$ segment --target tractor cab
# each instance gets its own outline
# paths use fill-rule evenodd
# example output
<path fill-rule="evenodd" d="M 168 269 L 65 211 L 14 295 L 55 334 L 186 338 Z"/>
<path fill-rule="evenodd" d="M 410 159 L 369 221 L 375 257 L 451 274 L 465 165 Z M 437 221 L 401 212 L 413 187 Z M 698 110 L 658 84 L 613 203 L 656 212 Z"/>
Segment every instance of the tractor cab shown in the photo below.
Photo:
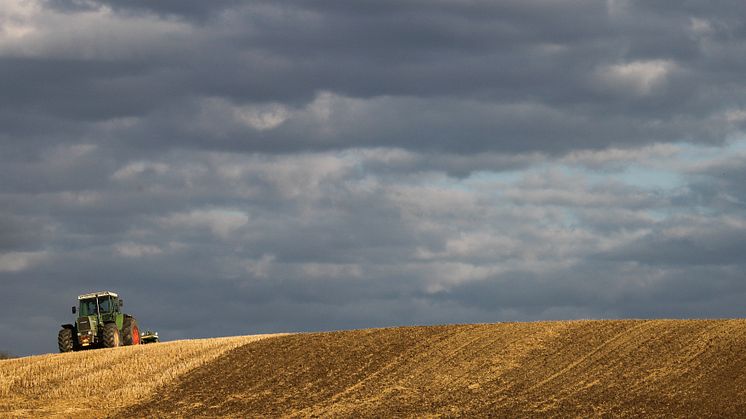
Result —
<path fill-rule="evenodd" d="M 123 305 L 123 301 L 117 294 L 110 291 L 105 291 L 103 292 L 91 293 L 78 296 L 79 304 L 79 317 L 90 316 L 104 316 L 119 312 Z M 72 307 L 73 314 L 76 314 L 76 307 Z"/>

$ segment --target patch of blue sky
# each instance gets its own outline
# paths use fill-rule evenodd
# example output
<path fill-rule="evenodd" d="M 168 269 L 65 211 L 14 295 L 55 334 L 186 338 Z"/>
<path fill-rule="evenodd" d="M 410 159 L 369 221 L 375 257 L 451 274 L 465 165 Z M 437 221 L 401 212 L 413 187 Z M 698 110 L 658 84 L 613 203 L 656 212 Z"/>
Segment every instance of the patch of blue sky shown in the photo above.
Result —
<path fill-rule="evenodd" d="M 583 177 L 589 184 L 594 185 L 602 184 L 610 182 L 619 182 L 642 189 L 652 189 L 656 190 L 665 189 L 674 189 L 685 185 L 685 181 L 681 175 L 675 171 L 661 168 L 654 168 L 633 164 L 622 170 L 607 171 L 590 169 L 582 166 L 561 166 L 563 171 L 568 174 L 579 175 Z"/>
<path fill-rule="evenodd" d="M 650 209 L 645 212 L 650 217 L 656 222 L 660 222 L 664 221 L 669 218 L 677 212 L 676 209 L 668 208 L 657 208 L 655 209 Z"/>
<path fill-rule="evenodd" d="M 692 144 L 679 144 L 680 149 L 679 158 L 684 161 L 689 162 L 695 162 L 726 157 L 733 154 L 746 153 L 746 137 L 733 138 L 722 146 L 707 146 Z"/>
<path fill-rule="evenodd" d="M 740 137 L 733 138 L 728 144 L 726 148 L 733 150 L 731 151 L 742 152 L 746 152 L 746 136 L 738 136 Z"/>
<path fill-rule="evenodd" d="M 660 189 L 669 190 L 678 188 L 686 185 L 686 181 L 681 174 L 674 171 L 661 169 L 637 166 L 631 166 L 623 172 L 612 175 L 613 178 L 626 184 L 643 189 Z"/>
<path fill-rule="evenodd" d="M 565 228 L 572 229 L 578 228 L 582 227 L 582 223 L 579 218 L 571 208 L 565 208 L 562 212 L 562 216 L 561 223 Z"/>
<path fill-rule="evenodd" d="M 720 147 L 681 143 L 677 144 L 680 151 L 674 155 L 662 160 L 640 164 L 632 163 L 622 170 L 617 167 L 612 170 L 607 171 L 602 168 L 598 170 L 582 166 L 565 165 L 558 162 L 548 161 L 517 170 L 501 171 L 476 171 L 466 178 L 445 180 L 443 182 L 452 182 L 460 188 L 470 189 L 470 185 L 477 187 L 488 185 L 511 185 L 519 182 L 531 173 L 537 173 L 546 172 L 551 169 L 558 169 L 568 175 L 579 175 L 590 184 L 601 184 L 611 181 L 615 181 L 646 190 L 672 190 L 686 186 L 688 182 L 686 173 L 681 172 L 682 167 L 681 162 L 685 165 L 720 158 L 739 153 L 746 153 L 746 137 L 731 141 Z"/>
<path fill-rule="evenodd" d="M 537 169 L 526 168 L 528 169 L 493 172 L 494 171 L 477 171 L 472 173 L 466 180 L 467 182 L 475 184 L 492 184 L 496 183 L 501 184 L 512 184 L 521 180 L 527 173 Z"/>

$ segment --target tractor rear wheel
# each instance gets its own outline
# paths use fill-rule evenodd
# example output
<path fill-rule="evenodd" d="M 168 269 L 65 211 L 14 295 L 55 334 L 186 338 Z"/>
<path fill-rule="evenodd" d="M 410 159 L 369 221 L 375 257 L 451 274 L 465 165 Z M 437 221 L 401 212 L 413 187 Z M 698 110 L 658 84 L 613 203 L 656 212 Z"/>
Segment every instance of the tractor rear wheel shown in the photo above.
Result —
<path fill-rule="evenodd" d="M 121 342 L 120 333 L 115 323 L 106 323 L 104 326 L 103 339 L 103 343 L 104 347 L 109 348 L 116 347 L 120 346 Z"/>
<path fill-rule="evenodd" d="M 73 351 L 74 347 L 74 341 L 73 330 L 69 328 L 64 328 L 59 331 L 58 336 L 58 348 L 61 353 Z"/>
<path fill-rule="evenodd" d="M 137 323 L 135 319 L 131 317 L 125 317 L 123 321 L 122 334 L 122 340 L 124 345 L 140 345 L 140 334 L 139 329 Z"/>

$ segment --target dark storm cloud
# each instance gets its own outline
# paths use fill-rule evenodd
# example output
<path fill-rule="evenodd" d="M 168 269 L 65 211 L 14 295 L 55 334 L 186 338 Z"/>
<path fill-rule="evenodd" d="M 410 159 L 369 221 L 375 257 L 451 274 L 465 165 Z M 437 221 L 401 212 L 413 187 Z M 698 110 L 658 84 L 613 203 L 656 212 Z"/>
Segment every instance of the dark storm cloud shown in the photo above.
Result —
<path fill-rule="evenodd" d="M 136 0 L 125 2 L 102 0 L 45 0 L 45 4 L 53 9 L 66 12 L 76 12 L 96 10 L 103 6 L 107 6 L 119 12 L 126 13 L 153 13 L 166 18 L 181 18 L 198 21 L 202 21 L 226 9 L 240 5 L 243 2 L 236 0 L 214 0 L 209 2 L 185 0 L 165 0 L 156 2 L 145 0 Z"/>
<path fill-rule="evenodd" d="M 732 1 L 717 7 L 683 5 L 676 7 L 622 1 L 516 2 L 410 2 L 355 2 L 354 6 L 335 2 L 248 3 L 160 2 L 52 2 L 68 11 L 55 24 L 80 22 L 80 29 L 65 27 L 69 40 L 55 38 L 58 27 L 43 30 L 2 56 L 3 108 L 33 114 L 33 123 L 17 127 L 16 136 L 34 136 L 48 123 L 49 133 L 58 132 L 54 118 L 87 122 L 137 117 L 135 124 L 112 135 L 118 141 L 186 147 L 271 152 L 317 149 L 343 149 L 350 146 L 397 146 L 415 150 L 449 150 L 464 153 L 519 150 L 565 152 L 574 148 L 598 148 L 666 141 L 718 142 L 739 129 L 718 116 L 739 105 L 745 92 L 740 80 L 746 68 L 745 30 L 746 6 Z M 226 102 L 226 108 L 275 103 L 287 109 L 286 119 L 277 128 L 261 130 L 236 123 L 229 114 L 190 126 L 217 97 Z M 349 121 L 341 110 L 320 118 L 304 118 L 301 111 L 322 93 L 352 100 L 380 99 L 381 106 L 372 106 Z M 116 21 L 109 36 L 99 36 L 93 13 L 103 22 Z M 100 133 L 95 125 L 85 127 L 90 137 Z M 366 129 L 350 132 L 349 125 Z"/>
<path fill-rule="evenodd" d="M 686 265 L 743 265 L 746 261 L 742 258 L 746 251 L 746 226 L 720 219 L 715 222 L 689 219 L 685 220 L 671 220 L 672 226 L 665 227 L 661 226 L 646 236 L 636 241 L 626 244 L 612 253 L 611 257 L 628 261 L 634 261 L 646 264 L 679 266 Z M 689 227 L 673 227 L 681 224 L 687 224 Z"/>
<path fill-rule="evenodd" d="M 742 278 L 743 270 L 713 266 L 690 266 L 663 271 L 655 269 L 634 269 L 626 272 L 613 264 L 590 261 L 575 267 L 570 271 L 559 270 L 551 279 L 517 273 L 509 274 L 486 281 L 471 282 L 440 293 L 435 297 L 442 301 L 457 301 L 465 305 L 476 305 L 496 314 L 501 310 L 525 313 L 533 319 L 560 318 L 580 318 L 586 316 L 650 318 L 655 317 L 673 318 L 706 316 L 713 317 L 746 316 L 746 310 L 734 302 L 746 295 L 746 285 Z"/>
<path fill-rule="evenodd" d="M 54 338 L 77 294 L 96 289 L 117 289 L 144 328 L 156 328 L 165 339 L 252 333 L 438 323 L 642 316 L 692 317 L 742 315 L 744 264 L 744 158 L 746 42 L 746 7 L 742 2 L 584 1 L 253 1 L 60 1 L 4 2 L 0 15 L 0 336 L 17 336 L 13 343 L 0 339 L 0 349 L 20 354 L 54 351 Z"/>
<path fill-rule="evenodd" d="M 33 250 L 38 249 L 44 238 L 44 234 L 42 220 L 24 217 L 7 213 L 0 213 L 0 252 L 7 251 L 16 251 Z"/>
<path fill-rule="evenodd" d="M 733 211 L 740 212 L 746 210 L 746 182 L 742 181 L 746 178 L 746 155 L 742 152 L 703 166 L 695 168 L 690 173 L 696 177 L 692 184 L 692 188 L 694 192 L 694 204 L 717 208 L 721 211 L 729 212 Z"/>

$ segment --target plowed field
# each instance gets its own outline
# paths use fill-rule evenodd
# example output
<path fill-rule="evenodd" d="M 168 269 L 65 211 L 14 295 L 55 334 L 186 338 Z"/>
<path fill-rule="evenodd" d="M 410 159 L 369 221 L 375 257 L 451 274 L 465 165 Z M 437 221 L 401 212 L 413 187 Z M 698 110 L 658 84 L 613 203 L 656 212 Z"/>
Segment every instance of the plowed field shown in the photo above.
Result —
<path fill-rule="evenodd" d="M 137 400 L 119 404 L 112 415 L 124 417 L 263 416 L 330 417 L 455 416 L 478 417 L 590 417 L 594 416 L 631 417 L 746 417 L 746 320 L 631 320 L 516 323 L 414 327 L 287 335 L 245 343 L 177 376 Z M 47 412 L 54 412 L 54 400 L 50 400 Z M 6 371 L 6 361 L 1 361 L 0 372 Z"/>

